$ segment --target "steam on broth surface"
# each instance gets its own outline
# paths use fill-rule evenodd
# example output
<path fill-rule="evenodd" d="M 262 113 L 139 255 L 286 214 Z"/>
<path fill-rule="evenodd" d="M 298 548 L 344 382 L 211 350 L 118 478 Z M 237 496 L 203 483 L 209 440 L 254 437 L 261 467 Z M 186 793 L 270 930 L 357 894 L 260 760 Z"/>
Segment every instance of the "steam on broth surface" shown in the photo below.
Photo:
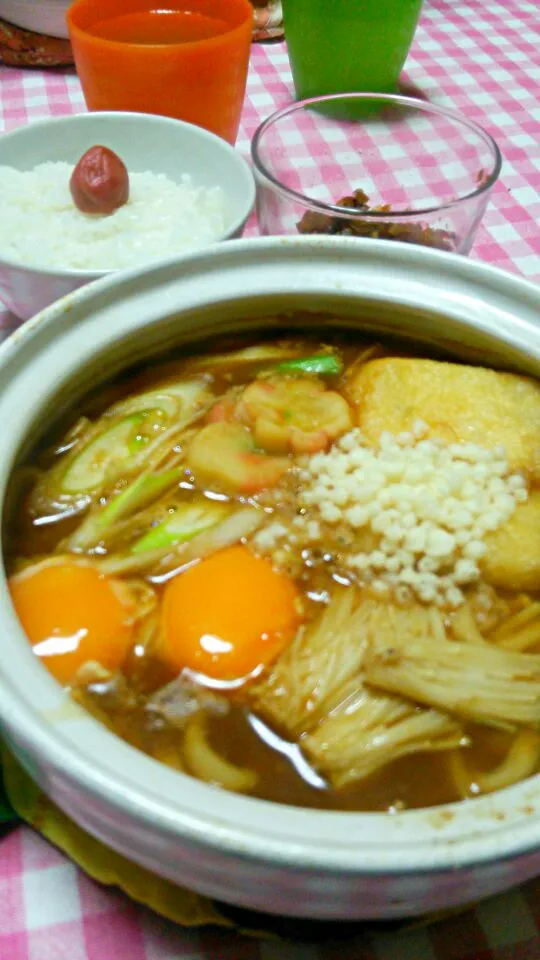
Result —
<path fill-rule="evenodd" d="M 389 342 L 370 342 L 346 333 L 212 345 L 132 374 L 88 403 L 87 412 L 22 470 L 18 482 L 28 490 L 7 531 L 11 597 L 35 653 L 77 700 L 126 741 L 170 766 L 224 788 L 280 802 L 331 809 L 392 810 L 443 803 L 495 790 L 534 774 L 540 767 L 540 385 L 530 378 L 435 359 Z"/>

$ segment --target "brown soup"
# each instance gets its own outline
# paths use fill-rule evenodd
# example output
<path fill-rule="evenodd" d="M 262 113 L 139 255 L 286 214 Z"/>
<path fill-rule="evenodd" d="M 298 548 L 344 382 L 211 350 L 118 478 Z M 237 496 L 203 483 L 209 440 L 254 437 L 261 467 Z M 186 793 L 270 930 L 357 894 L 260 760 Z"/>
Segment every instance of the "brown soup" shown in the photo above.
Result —
<path fill-rule="evenodd" d="M 350 334 L 314 335 L 206 345 L 126 376 L 88 401 L 85 411 L 32 457 L 14 478 L 23 493 L 7 528 L 6 551 L 13 602 L 36 655 L 73 697 L 124 740 L 170 766 L 224 788 L 282 803 L 329 809 L 390 810 L 435 805 L 495 790 L 536 773 L 540 760 L 540 385 L 531 378 L 441 360 L 390 342 L 372 342 Z"/>

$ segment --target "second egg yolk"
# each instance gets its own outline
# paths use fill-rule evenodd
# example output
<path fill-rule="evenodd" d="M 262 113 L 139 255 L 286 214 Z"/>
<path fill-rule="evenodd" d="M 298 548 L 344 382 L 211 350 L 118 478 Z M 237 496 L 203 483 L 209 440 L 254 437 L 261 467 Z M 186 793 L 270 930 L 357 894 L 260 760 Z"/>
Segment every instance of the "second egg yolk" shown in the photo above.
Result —
<path fill-rule="evenodd" d="M 12 600 L 19 619 L 35 653 L 62 684 L 69 684 L 80 666 L 91 659 L 99 662 L 103 667 L 113 670 L 120 666 L 126 654 L 131 639 L 132 629 L 129 622 L 133 612 L 121 600 L 111 581 L 92 566 L 79 563 L 67 557 L 59 562 L 55 560 L 36 565 L 11 578 L 9 584 Z"/>
<path fill-rule="evenodd" d="M 245 546 L 234 546 L 222 550 L 185 571 L 169 582 L 164 591 L 161 621 L 161 656 L 176 673 L 186 667 L 214 679 L 231 680 L 247 677 L 259 667 L 268 663 L 292 640 L 300 622 L 297 590 L 288 577 L 274 570 L 269 561 L 255 556 Z"/>

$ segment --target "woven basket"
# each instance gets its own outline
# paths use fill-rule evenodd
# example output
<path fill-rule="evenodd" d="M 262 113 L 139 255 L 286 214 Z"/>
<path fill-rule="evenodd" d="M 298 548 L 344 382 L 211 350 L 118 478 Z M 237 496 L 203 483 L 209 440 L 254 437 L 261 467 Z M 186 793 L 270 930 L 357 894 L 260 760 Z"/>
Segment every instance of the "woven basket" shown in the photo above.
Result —
<path fill-rule="evenodd" d="M 9 66 L 22 67 L 53 67 L 69 65 L 73 64 L 73 59 L 69 40 L 46 36 L 26 30 L 0 19 L 0 61 Z"/>

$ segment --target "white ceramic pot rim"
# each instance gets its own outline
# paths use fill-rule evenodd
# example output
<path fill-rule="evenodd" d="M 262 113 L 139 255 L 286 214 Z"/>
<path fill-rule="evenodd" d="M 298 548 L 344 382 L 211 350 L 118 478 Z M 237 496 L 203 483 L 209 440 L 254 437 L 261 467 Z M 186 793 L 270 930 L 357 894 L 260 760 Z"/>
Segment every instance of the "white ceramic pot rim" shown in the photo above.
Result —
<path fill-rule="evenodd" d="M 14 614 L 2 578 L 0 596 L 4 630 L 19 641 L 16 664 L 0 664 L 0 716 L 20 750 L 38 759 L 53 781 L 55 769 L 84 787 L 88 794 L 126 813 L 146 830 L 157 826 L 164 835 L 188 837 L 194 844 L 216 847 L 224 854 L 272 864 L 354 874 L 428 873 L 459 869 L 491 861 L 500 862 L 540 847 L 540 776 L 486 798 L 429 810 L 409 811 L 395 815 L 344 813 L 298 809 L 226 793 L 174 772 L 123 743 L 94 720 L 76 711 L 71 719 L 40 709 L 40 704 L 58 702 L 58 687 L 33 658 Z M 509 341 L 522 346 L 529 338 L 532 352 L 540 361 L 540 327 L 534 327 L 531 316 L 540 314 L 540 290 L 530 283 L 479 263 L 424 248 L 386 242 L 340 238 L 277 238 L 224 243 L 179 261 L 103 279 L 66 297 L 27 323 L 0 348 L 0 382 L 12 364 L 15 376 L 27 343 L 44 335 L 69 314 L 80 331 L 100 302 L 115 303 L 134 286 L 144 292 L 180 272 L 187 283 L 199 273 L 220 276 L 235 263 L 258 262 L 277 274 L 285 261 L 308 261 L 313 277 L 326 260 L 359 273 L 368 287 L 371 268 L 382 265 L 398 273 L 436 276 L 459 312 L 467 300 L 484 296 L 501 303 L 494 312 Z M 522 320 L 507 309 L 512 302 L 528 315 Z"/>
<path fill-rule="evenodd" d="M 228 142 L 203 128 L 178 119 L 131 111 L 99 111 L 47 118 L 33 121 L 26 127 L 19 127 L 2 135 L 2 143 L 6 143 L 11 139 L 19 138 L 27 130 L 41 130 L 43 137 L 62 137 L 62 129 L 76 122 L 92 124 L 110 121 L 117 124 L 126 119 L 137 119 L 150 127 L 155 127 L 156 133 L 165 126 L 188 129 L 195 137 L 212 145 L 218 144 L 223 151 L 233 157 L 238 166 L 238 173 L 242 172 L 246 190 L 246 205 L 230 223 L 222 237 L 216 238 L 215 243 L 234 236 L 243 228 L 253 209 L 255 202 L 255 184 L 250 166 L 243 156 Z M 2 256 L 0 260 L 3 266 L 16 270 L 23 269 L 38 272 L 41 276 L 53 278 L 60 277 L 87 282 L 106 276 L 112 276 L 119 272 L 117 268 L 98 270 L 57 268 L 49 266 L 28 266 L 22 262 Z M 152 262 L 149 266 L 153 267 L 169 261 L 169 256 Z"/>

